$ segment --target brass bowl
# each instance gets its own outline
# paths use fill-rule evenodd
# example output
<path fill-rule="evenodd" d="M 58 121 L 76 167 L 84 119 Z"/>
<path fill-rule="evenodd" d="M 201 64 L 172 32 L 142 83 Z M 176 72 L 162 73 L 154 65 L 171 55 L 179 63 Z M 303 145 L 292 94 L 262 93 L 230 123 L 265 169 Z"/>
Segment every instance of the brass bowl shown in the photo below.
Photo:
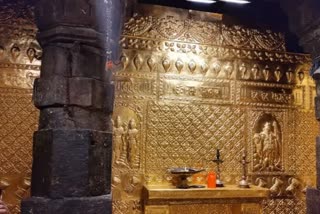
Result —
<path fill-rule="evenodd" d="M 193 186 L 189 186 L 188 183 L 187 178 L 197 173 L 204 171 L 204 169 L 197 169 L 185 167 L 181 168 L 173 168 L 168 170 L 171 174 L 177 176 L 179 179 L 177 184 L 176 187 L 182 189 L 187 189 L 192 187 Z"/>

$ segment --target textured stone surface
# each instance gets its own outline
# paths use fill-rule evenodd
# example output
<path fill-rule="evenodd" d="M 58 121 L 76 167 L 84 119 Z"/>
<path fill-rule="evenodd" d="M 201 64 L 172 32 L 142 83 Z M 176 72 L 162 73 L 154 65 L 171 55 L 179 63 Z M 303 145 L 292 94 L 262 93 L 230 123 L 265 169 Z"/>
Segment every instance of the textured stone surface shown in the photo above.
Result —
<path fill-rule="evenodd" d="M 112 136 L 111 116 L 113 110 L 114 90 L 105 68 L 107 58 L 113 55 L 113 49 L 118 49 L 118 44 L 121 24 L 113 25 L 121 19 L 122 15 L 120 7 L 125 2 L 121 0 L 51 0 L 53 1 L 39 0 L 36 7 L 36 19 L 39 30 L 37 38 L 43 50 L 41 73 L 40 78 L 36 80 L 34 94 L 34 103 L 40 110 L 39 131 L 34 134 L 32 185 L 31 198 L 22 203 L 22 213 L 44 214 L 49 213 L 70 214 L 75 213 L 80 214 L 111 213 L 111 182 Z"/>
<path fill-rule="evenodd" d="M 319 214 L 320 212 L 320 190 L 314 189 L 307 189 L 307 214 Z"/>
<path fill-rule="evenodd" d="M 50 130 L 46 131 L 39 131 L 35 133 L 34 140 L 34 160 L 32 181 L 37 184 L 32 186 L 32 196 L 48 196 L 51 198 L 74 197 L 98 195 L 106 194 L 110 193 L 110 170 L 112 142 L 112 134 L 105 133 L 86 130 Z"/>
<path fill-rule="evenodd" d="M 60 214 L 64 213 L 69 214 L 103 214 L 112 213 L 112 202 L 111 195 L 102 195 L 104 196 L 85 198 L 71 198 L 50 200 L 50 199 L 38 197 L 34 197 L 28 200 L 23 201 L 21 209 L 22 213 L 31 214 L 37 213 L 46 214 Z"/>
<path fill-rule="evenodd" d="M 318 96 L 314 98 L 315 100 L 315 115 L 317 120 L 320 120 L 320 97 Z"/>

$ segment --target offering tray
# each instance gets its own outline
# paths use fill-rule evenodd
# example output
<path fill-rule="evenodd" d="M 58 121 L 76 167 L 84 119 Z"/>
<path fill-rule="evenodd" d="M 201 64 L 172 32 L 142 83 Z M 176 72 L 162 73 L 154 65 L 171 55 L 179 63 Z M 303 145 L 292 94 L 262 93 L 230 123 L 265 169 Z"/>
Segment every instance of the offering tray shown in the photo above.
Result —
<path fill-rule="evenodd" d="M 199 185 L 195 185 L 189 186 L 188 183 L 187 178 L 197 173 L 204 171 L 204 169 L 197 169 L 185 167 L 181 168 L 175 168 L 169 169 L 169 172 L 173 175 L 178 177 L 178 182 L 176 186 L 176 187 L 180 189 L 197 188 L 204 188 L 204 186 Z"/>

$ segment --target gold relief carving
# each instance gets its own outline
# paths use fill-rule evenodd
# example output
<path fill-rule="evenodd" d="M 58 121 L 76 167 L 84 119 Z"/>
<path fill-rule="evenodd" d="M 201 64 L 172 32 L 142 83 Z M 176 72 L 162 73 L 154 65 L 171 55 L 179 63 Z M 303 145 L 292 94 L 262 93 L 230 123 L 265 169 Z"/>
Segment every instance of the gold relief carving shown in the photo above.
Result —
<path fill-rule="evenodd" d="M 141 163 L 141 158 L 144 157 L 143 144 L 144 134 L 142 130 L 144 117 L 142 103 L 131 103 L 125 102 L 117 98 L 115 102 L 115 107 L 113 127 L 113 131 L 114 135 L 113 140 L 113 154 L 112 177 L 113 213 L 118 214 L 138 214 L 142 213 L 140 200 L 142 188 L 144 181 L 144 176 L 143 171 L 144 167 Z"/>
<path fill-rule="evenodd" d="M 232 97 L 233 87 L 231 82 L 227 80 L 218 80 L 208 79 L 203 82 L 202 83 L 202 79 L 196 78 L 188 78 L 182 79 L 175 75 L 160 76 L 160 99 L 174 99 L 178 98 L 178 99 L 183 97 L 184 100 L 198 100 L 202 102 L 211 102 L 232 103 Z"/>
<path fill-rule="evenodd" d="M 314 112 L 305 112 L 295 111 L 294 114 L 294 144 L 289 144 L 289 150 L 291 154 L 300 154 L 298 155 L 290 155 L 292 165 L 291 163 L 289 166 L 289 170 L 294 171 L 300 176 L 306 175 L 315 176 L 316 168 L 315 164 L 309 164 L 312 163 L 316 163 L 316 153 L 314 144 L 314 140 L 318 134 L 318 129 L 313 128 L 318 126 L 318 122 L 316 120 L 314 116 Z"/>
<path fill-rule="evenodd" d="M 215 24 L 216 23 L 204 22 L 193 20 L 192 20 L 192 28 L 189 28 L 189 30 L 191 37 L 193 37 L 195 41 L 199 41 L 197 42 L 206 44 L 208 40 L 209 41 L 214 44 L 219 45 L 223 44 L 222 43 L 222 36 L 220 33 L 220 26 Z"/>
<path fill-rule="evenodd" d="M 276 58 L 272 52 L 253 50 L 243 50 L 235 48 L 228 47 L 210 46 L 203 44 L 192 44 L 178 41 L 176 42 L 172 41 L 168 42 L 169 41 L 154 40 L 154 38 L 137 38 L 133 39 L 130 37 L 124 35 L 121 41 L 122 46 L 124 50 L 128 50 L 132 49 L 135 50 L 160 51 L 177 54 L 183 53 L 184 54 L 193 54 L 198 56 L 207 57 L 216 57 L 228 59 L 255 60 L 276 63 L 276 62 L 281 63 L 293 64 L 298 63 L 302 64 L 308 63 L 312 60 L 309 55 L 286 53 L 276 53 Z"/>
<path fill-rule="evenodd" d="M 180 73 L 184 66 L 184 62 L 182 60 L 178 59 L 175 64 L 176 67 L 179 73 Z"/>
<path fill-rule="evenodd" d="M 222 214 L 220 213 L 228 214 L 232 214 L 232 205 L 226 204 L 194 204 L 190 205 L 170 205 L 170 213 L 175 214 L 175 213 L 180 214 L 180 213 L 197 214 L 199 213 L 204 214 Z"/>
<path fill-rule="evenodd" d="M 276 172 L 280 173 L 286 169 L 287 163 L 289 161 L 285 159 L 287 150 L 289 144 L 285 143 L 290 139 L 288 134 L 292 131 L 292 127 L 288 126 L 287 124 L 289 120 L 289 115 L 286 110 L 279 111 L 275 111 L 270 109 L 266 109 L 262 111 L 251 111 L 249 119 L 249 126 L 251 130 L 247 133 L 251 136 L 250 142 L 251 141 L 253 161 L 252 162 L 252 172 L 257 172 L 257 174 L 264 172 Z"/>
<path fill-rule="evenodd" d="M 135 97 L 152 97 L 156 95 L 156 81 L 154 76 L 142 75 L 139 79 L 139 76 L 130 74 L 122 73 L 121 74 L 115 73 L 114 75 L 115 93 L 116 97 L 119 97 L 124 98 L 124 96 L 131 96 L 135 95 Z"/>
<path fill-rule="evenodd" d="M 242 204 L 241 207 L 241 213 L 244 214 L 258 214 L 262 213 L 262 210 L 260 205 L 256 204 Z"/>
<path fill-rule="evenodd" d="M 255 182 L 258 187 L 263 187 L 263 188 L 267 187 L 267 183 L 264 178 L 258 177 Z"/>
<path fill-rule="evenodd" d="M 166 73 L 167 72 L 168 72 L 169 69 L 171 65 L 171 62 L 169 58 L 165 58 L 162 63 L 164 69 Z M 181 63 L 183 63 L 182 61 Z"/>
<path fill-rule="evenodd" d="M 240 48 L 244 46 L 248 46 L 248 44 L 252 38 L 253 34 L 251 33 L 249 29 L 246 29 L 239 26 L 236 26 L 228 27 L 224 25 L 222 25 L 222 35 L 227 44 L 237 48 Z"/>
<path fill-rule="evenodd" d="M 282 77 L 282 75 L 281 68 L 278 66 L 275 71 L 274 74 L 275 77 L 277 82 L 279 82 Z"/>
<path fill-rule="evenodd" d="M 258 80 L 260 75 L 259 72 L 260 70 L 258 65 L 256 64 L 254 64 L 251 70 L 252 74 L 253 74 L 253 78 L 254 80 Z"/>
<path fill-rule="evenodd" d="M 0 109 L 2 113 L 0 119 L 2 125 L 0 130 L 1 148 L 2 151 L 0 155 L 0 172 L 5 174 L 14 173 L 23 173 L 31 169 L 31 153 L 33 132 L 36 130 L 38 121 L 37 120 L 38 112 L 33 106 L 31 99 L 31 92 L 24 90 L 9 90 L 0 90 L 0 98 L 1 102 Z"/>
<path fill-rule="evenodd" d="M 209 71 L 206 75 L 206 77 L 218 77 L 219 73 L 221 70 L 221 65 L 219 61 L 215 60 L 212 65 L 211 70 L 210 68 L 210 73 Z"/>
<path fill-rule="evenodd" d="M 289 178 L 288 182 L 289 184 L 290 185 L 286 188 L 286 192 L 288 195 L 292 195 L 295 196 L 299 190 L 299 189 L 301 185 L 300 181 L 298 179 L 294 178 Z"/>
<path fill-rule="evenodd" d="M 150 72 L 153 72 L 153 70 L 155 66 L 155 61 L 151 56 L 147 61 L 147 62 Z"/>
<path fill-rule="evenodd" d="M 251 178 L 254 182 L 252 183 L 254 184 L 261 187 L 268 188 L 270 191 L 270 198 L 301 198 L 302 194 L 301 192 L 303 189 L 303 185 L 299 179 L 289 174 L 285 173 L 258 173 L 255 175 L 253 174 Z M 307 178 L 303 178 L 304 180 L 308 180 Z"/>
<path fill-rule="evenodd" d="M 263 214 L 270 214 L 272 213 L 276 214 L 280 213 L 287 214 L 305 214 L 306 212 L 306 210 L 305 199 L 267 199 L 269 200 L 265 200 L 263 204 Z"/>
<path fill-rule="evenodd" d="M 122 64 L 122 68 L 124 71 L 127 67 L 128 63 L 128 57 L 126 55 L 122 55 L 120 58 L 120 60 Z"/>
<path fill-rule="evenodd" d="M 125 133 L 123 125 L 120 116 L 117 116 L 114 123 L 113 128 L 113 162 L 119 163 L 121 154 L 125 153 L 125 158 L 127 155 L 127 148 L 124 135 L 125 135 Z"/>
<path fill-rule="evenodd" d="M 140 158 L 139 147 L 140 149 L 139 143 L 137 139 L 137 136 L 139 131 L 140 130 L 136 129 L 136 123 L 134 119 L 130 119 L 128 127 L 128 146 L 129 150 L 128 153 L 129 161 L 131 168 L 139 168 L 140 162 Z"/>
<path fill-rule="evenodd" d="M 288 83 L 292 83 L 293 79 L 293 75 L 294 75 L 292 70 L 290 67 L 287 72 L 286 70 L 286 76 Z"/>
<path fill-rule="evenodd" d="M 133 60 L 134 65 L 136 70 L 139 71 L 143 62 L 142 61 L 141 57 L 138 55 L 136 56 L 135 57 Z"/>
<path fill-rule="evenodd" d="M 276 120 L 270 115 L 266 114 L 259 118 L 256 122 L 254 130 L 253 143 L 254 152 L 253 157 L 253 171 L 257 171 L 261 172 L 266 171 L 282 171 L 282 135 L 281 128 Z"/>
<path fill-rule="evenodd" d="M 138 16 L 138 14 L 135 14 L 124 26 L 125 31 L 130 32 L 130 35 L 137 36 L 143 35 L 145 33 L 152 27 L 152 18 L 151 16 L 145 17 Z"/>
<path fill-rule="evenodd" d="M 240 85 L 238 89 L 240 91 L 236 101 L 240 104 L 249 104 L 247 105 L 253 104 L 263 106 L 289 106 L 293 105 L 294 101 L 294 98 L 292 94 L 292 87 L 283 87 L 276 85 L 268 84 L 260 84 L 254 83 L 256 84 L 248 83 L 242 83 L 238 84 Z"/>
<path fill-rule="evenodd" d="M 13 61 L 16 61 L 19 56 L 21 51 L 19 47 L 13 46 L 10 51 Z"/>
<path fill-rule="evenodd" d="M 172 16 L 168 16 L 165 18 L 157 18 L 153 17 L 153 26 L 157 32 L 160 36 L 160 38 L 169 39 L 174 39 L 180 37 L 184 32 L 187 29 L 186 26 L 188 23 L 184 21 L 176 19 Z"/>
<path fill-rule="evenodd" d="M 231 46 L 235 48 L 242 48 L 272 51 L 285 51 L 284 42 L 285 44 L 284 37 L 281 33 L 276 33 L 269 31 L 265 31 L 263 32 L 256 30 L 244 28 L 240 26 L 227 26 L 221 23 L 214 23 L 195 21 L 190 19 L 182 20 L 172 16 L 162 17 L 161 18 L 152 16 L 143 17 L 136 15 L 125 24 L 124 32 L 124 36 L 139 36 L 140 38 L 157 39 L 157 40 L 184 41 L 221 46 Z M 215 35 L 213 40 L 211 35 Z"/>
<path fill-rule="evenodd" d="M 112 213 L 117 214 L 141 214 L 142 212 L 141 208 L 140 201 L 134 200 L 129 201 L 121 200 L 114 200 L 112 204 L 113 205 L 113 209 Z"/>
<path fill-rule="evenodd" d="M 285 46 L 285 42 L 284 35 L 280 33 L 276 33 L 269 30 L 266 30 L 268 31 L 261 33 L 263 32 L 255 31 L 254 37 L 255 39 L 259 44 L 259 46 L 266 50 L 275 50 L 280 49 L 284 50 L 285 49 L 284 44 Z"/>
<path fill-rule="evenodd" d="M 191 60 L 188 65 L 188 67 L 191 73 L 193 74 L 197 67 L 196 63 L 194 62 L 196 61 Z"/>
<path fill-rule="evenodd" d="M 270 189 L 271 196 L 275 197 L 277 196 L 281 196 L 283 194 L 282 190 L 284 185 L 284 181 L 283 181 L 279 178 L 276 177 L 272 178 L 272 185 Z"/>
<path fill-rule="evenodd" d="M 145 214 L 170 214 L 169 206 L 146 206 L 145 209 Z"/>
<path fill-rule="evenodd" d="M 199 164 L 206 168 L 213 167 L 210 162 L 215 153 L 215 148 L 219 147 L 224 155 L 222 157 L 225 161 L 222 167 L 223 172 L 230 175 L 240 173 L 240 168 L 233 167 L 239 165 L 238 160 L 234 158 L 241 152 L 245 145 L 243 133 L 244 129 L 244 112 L 238 108 L 205 105 L 177 104 L 168 105 L 170 104 L 152 103 L 149 108 L 148 113 L 149 120 L 147 126 L 148 127 L 147 136 L 146 159 L 151 161 L 146 161 L 146 176 L 150 177 L 149 183 L 155 182 L 156 183 L 166 182 L 165 173 L 168 168 L 182 166 L 194 166 Z"/>
<path fill-rule="evenodd" d="M 129 167 L 132 169 L 139 169 L 140 165 L 140 150 L 141 146 L 139 129 L 138 131 L 136 121 L 133 117 L 128 119 L 123 123 L 120 116 L 117 116 L 114 122 L 113 131 L 114 138 L 113 139 L 113 166 L 121 165 L 119 166 Z"/>

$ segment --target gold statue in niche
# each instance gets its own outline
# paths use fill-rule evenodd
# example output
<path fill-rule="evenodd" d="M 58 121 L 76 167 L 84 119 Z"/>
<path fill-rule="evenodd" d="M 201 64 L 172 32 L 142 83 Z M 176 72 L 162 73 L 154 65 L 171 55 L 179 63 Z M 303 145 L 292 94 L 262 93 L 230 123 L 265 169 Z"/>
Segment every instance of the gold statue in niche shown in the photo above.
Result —
<path fill-rule="evenodd" d="M 257 122 L 262 127 L 259 127 L 253 137 L 254 154 L 253 157 L 254 171 L 282 171 L 281 138 L 281 133 L 280 128 L 276 120 L 270 115 L 266 115 Z"/>

